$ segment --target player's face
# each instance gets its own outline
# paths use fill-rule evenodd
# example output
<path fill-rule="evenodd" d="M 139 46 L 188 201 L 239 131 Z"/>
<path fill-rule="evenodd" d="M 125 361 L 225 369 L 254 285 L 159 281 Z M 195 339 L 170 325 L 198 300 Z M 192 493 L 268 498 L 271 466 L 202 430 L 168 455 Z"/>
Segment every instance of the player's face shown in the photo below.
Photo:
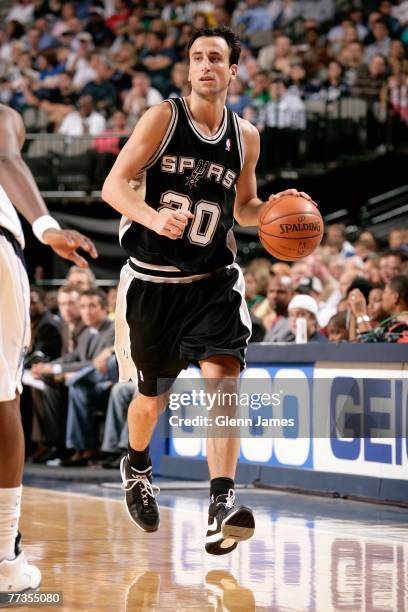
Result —
<path fill-rule="evenodd" d="M 199 37 L 193 44 L 190 50 L 189 81 L 191 82 L 192 90 L 203 97 L 212 97 L 220 93 L 227 91 L 230 81 L 235 78 L 237 70 L 237 64 L 229 66 L 229 48 L 227 43 L 223 38 L 217 37 Z"/>

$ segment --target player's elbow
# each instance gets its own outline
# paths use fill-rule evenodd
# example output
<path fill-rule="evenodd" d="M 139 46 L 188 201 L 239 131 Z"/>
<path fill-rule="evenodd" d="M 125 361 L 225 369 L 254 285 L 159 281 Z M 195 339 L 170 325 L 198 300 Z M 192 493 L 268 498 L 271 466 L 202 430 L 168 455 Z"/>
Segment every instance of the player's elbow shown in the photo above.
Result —
<path fill-rule="evenodd" d="M 251 225 L 251 224 L 247 218 L 242 213 L 239 209 L 235 209 L 234 214 L 235 221 L 242 227 L 247 227 Z"/>
<path fill-rule="evenodd" d="M 101 196 L 103 200 L 110 204 L 111 204 L 113 197 L 114 190 L 112 185 L 112 181 L 109 175 L 105 180 L 103 185 L 102 187 Z"/>

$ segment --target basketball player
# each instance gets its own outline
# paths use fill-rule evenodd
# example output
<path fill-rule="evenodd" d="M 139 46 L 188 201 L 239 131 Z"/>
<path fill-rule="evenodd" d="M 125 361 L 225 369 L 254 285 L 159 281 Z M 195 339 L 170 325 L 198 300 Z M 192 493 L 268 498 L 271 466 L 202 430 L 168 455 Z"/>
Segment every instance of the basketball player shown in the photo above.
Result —
<path fill-rule="evenodd" d="M 89 239 L 75 231 L 61 230 L 57 222 L 49 214 L 30 171 L 22 159 L 20 151 L 25 139 L 23 120 L 12 108 L 0 105 L 0 331 L 0 592 L 17 592 L 40 586 L 41 574 L 38 568 L 28 563 L 19 545 L 18 522 L 20 510 L 24 456 L 24 438 L 19 407 L 19 396 L 22 390 L 21 378 L 25 352 L 30 342 L 29 306 L 30 300 L 29 284 L 24 264 L 23 254 L 24 240 L 21 226 L 15 208 L 32 224 L 33 232 L 40 241 L 50 246 L 59 255 L 82 267 L 87 266 L 87 262 L 75 250 L 81 248 L 93 257 L 97 256 L 94 246 Z"/>
<path fill-rule="evenodd" d="M 127 509 L 132 521 L 142 529 L 151 532 L 159 528 L 159 515 L 153 488 L 149 444 L 158 416 L 166 404 L 165 388 L 159 388 L 158 379 L 174 379 L 190 362 L 199 363 L 205 379 L 237 379 L 244 365 L 247 343 L 251 333 L 250 319 L 244 298 L 244 281 L 240 269 L 234 262 L 236 249 L 232 229 L 234 217 L 242 226 L 257 225 L 263 203 L 256 196 L 255 169 L 259 153 L 259 136 L 256 128 L 224 107 L 229 83 L 236 77 L 240 48 L 238 38 L 227 28 L 198 30 L 189 43 L 189 80 L 193 91 L 185 98 L 168 100 L 148 110 L 140 120 L 105 182 L 102 197 L 123 215 L 119 239 L 130 257 L 121 274 L 116 315 L 116 348 L 121 378 L 127 380 L 137 375 L 139 394 L 129 406 L 129 451 L 120 464 Z M 209 517 L 206 545 L 207 553 L 218 555 L 229 553 L 237 547 L 237 543 L 252 536 L 255 523 L 250 508 L 235 505 L 234 480 L 240 441 L 237 437 L 208 438 L 207 453 L 211 481 Z"/>

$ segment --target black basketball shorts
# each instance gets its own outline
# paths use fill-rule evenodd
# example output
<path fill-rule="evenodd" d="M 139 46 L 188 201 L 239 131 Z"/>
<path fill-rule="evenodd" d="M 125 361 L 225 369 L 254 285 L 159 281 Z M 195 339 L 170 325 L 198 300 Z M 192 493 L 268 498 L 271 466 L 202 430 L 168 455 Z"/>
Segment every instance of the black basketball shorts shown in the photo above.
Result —
<path fill-rule="evenodd" d="M 215 355 L 228 355 L 236 357 L 244 369 L 246 348 L 251 332 L 251 322 L 244 295 L 244 278 L 238 265 L 234 264 L 202 277 L 181 278 L 161 281 L 136 271 L 127 263 L 122 270 L 116 312 L 116 331 L 115 348 L 119 365 L 119 374 L 122 381 L 135 380 L 142 395 L 157 396 L 168 389 L 159 384 L 159 379 L 174 380 L 189 363 L 197 364 L 202 360 Z"/>

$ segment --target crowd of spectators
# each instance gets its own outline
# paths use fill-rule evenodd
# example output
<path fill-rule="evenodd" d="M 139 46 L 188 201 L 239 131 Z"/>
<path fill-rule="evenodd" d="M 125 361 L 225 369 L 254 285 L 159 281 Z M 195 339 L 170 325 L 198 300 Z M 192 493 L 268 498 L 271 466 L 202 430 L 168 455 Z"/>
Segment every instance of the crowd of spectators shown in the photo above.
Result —
<path fill-rule="evenodd" d="M 298 318 L 306 319 L 306 342 L 408 342 L 408 229 L 395 229 L 390 232 L 387 248 L 381 250 L 372 232 L 364 231 L 352 245 L 346 238 L 346 227 L 340 224 L 333 224 L 328 227 L 325 243 L 311 255 L 291 266 L 282 262 L 272 264 L 266 259 L 253 259 L 245 270 L 246 298 L 256 332 L 256 340 L 270 343 L 303 341 L 297 337 Z"/>
<path fill-rule="evenodd" d="M 289 129 L 300 132 L 305 129 L 307 104 L 330 104 L 347 97 L 360 98 L 367 103 L 368 122 L 377 125 L 384 121 L 387 108 L 400 118 L 400 128 L 408 125 L 408 0 L 375 0 L 368 2 L 341 0 L 248 0 L 236 3 L 231 0 L 151 0 L 147 2 L 140 0 L 15 0 L 0 31 L 0 100 L 21 111 L 40 110 L 46 118 L 46 130 L 67 135 L 89 134 L 98 135 L 113 129 L 126 132 L 147 108 L 167 97 L 189 93 L 186 62 L 186 45 L 194 27 L 228 25 L 240 34 L 243 48 L 237 79 L 231 86 L 227 105 L 258 126 L 268 144 L 268 132 Z M 371 130 L 374 145 L 379 143 L 377 131 Z M 295 153 L 289 144 L 288 159 Z M 31 127 L 42 125 L 34 119 Z"/>
<path fill-rule="evenodd" d="M 111 287 L 107 292 L 100 289 L 91 270 L 72 267 L 60 289 L 46 292 L 34 285 L 31 292 L 32 344 L 26 361 L 25 394 L 29 394 L 33 415 L 30 437 L 35 446 L 31 461 L 57 466 L 101 466 L 107 468 L 117 468 L 128 438 L 127 421 L 127 407 L 138 388 L 132 383 L 119 383 L 114 348 L 114 326 L 116 287 Z M 408 343 L 408 229 L 395 229 L 390 232 L 387 245 L 381 249 L 373 233 L 364 230 L 353 243 L 347 240 L 345 225 L 333 224 L 328 227 L 324 243 L 311 255 L 291 265 L 283 262 L 272 263 L 266 258 L 253 259 L 245 269 L 246 299 L 253 323 L 251 342 L 264 342 L 268 344 L 305 342 L 316 343 L 371 342 Z"/>

